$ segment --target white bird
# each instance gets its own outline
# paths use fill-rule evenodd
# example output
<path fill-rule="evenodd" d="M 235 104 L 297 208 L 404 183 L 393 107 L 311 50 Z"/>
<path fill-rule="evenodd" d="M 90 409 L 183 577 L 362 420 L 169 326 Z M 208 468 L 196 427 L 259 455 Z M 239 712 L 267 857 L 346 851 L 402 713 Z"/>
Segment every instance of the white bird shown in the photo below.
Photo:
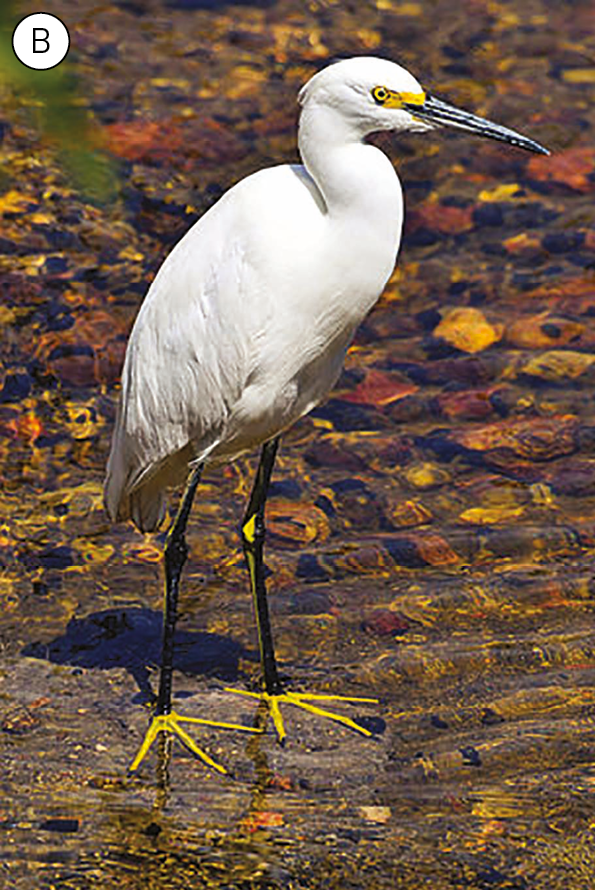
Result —
<path fill-rule="evenodd" d="M 313 76 L 301 90 L 298 142 L 302 165 L 282 165 L 260 170 L 234 185 L 185 235 L 164 261 L 147 293 L 132 330 L 123 367 L 121 396 L 105 483 L 105 503 L 112 520 L 131 519 L 141 531 L 155 531 L 164 518 L 166 489 L 191 477 L 178 514 L 170 530 L 165 552 L 166 600 L 161 680 L 156 712 L 133 768 L 139 763 L 159 731 L 176 733 L 198 754 L 220 770 L 180 727 L 181 716 L 171 712 L 171 676 L 179 578 L 186 554 L 185 525 L 204 464 L 230 460 L 264 443 L 255 485 L 241 531 L 255 603 L 264 680 L 263 699 L 267 702 L 280 739 L 285 735 L 279 705 L 286 702 L 342 722 L 365 733 L 356 722 L 311 703 L 329 697 L 287 692 L 279 680 L 272 643 L 263 571 L 264 506 L 280 434 L 322 401 L 337 380 L 354 331 L 380 296 L 396 264 L 403 220 L 402 186 L 389 158 L 364 138 L 377 130 L 426 132 L 447 125 L 547 155 L 547 149 L 520 134 L 459 109 L 430 95 L 406 69 L 390 61 L 363 56 L 334 63 Z"/>

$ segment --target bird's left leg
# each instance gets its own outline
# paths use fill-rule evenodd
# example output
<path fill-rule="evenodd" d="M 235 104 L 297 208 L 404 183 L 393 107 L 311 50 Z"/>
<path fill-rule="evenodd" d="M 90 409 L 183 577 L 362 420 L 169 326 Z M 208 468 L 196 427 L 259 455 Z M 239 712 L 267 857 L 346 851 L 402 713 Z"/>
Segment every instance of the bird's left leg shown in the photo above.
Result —
<path fill-rule="evenodd" d="M 206 764 L 222 773 L 227 773 L 226 769 L 215 761 L 197 745 L 188 733 L 180 726 L 182 722 L 249 731 L 255 731 L 251 728 L 239 725 L 212 721 L 205 719 L 179 716 L 171 707 L 174 654 L 174 642 L 180 577 L 188 554 L 188 547 L 185 536 L 186 527 L 196 490 L 200 481 L 203 463 L 193 468 L 183 497 L 174 521 L 167 535 L 164 557 L 165 569 L 165 595 L 160 682 L 156 708 L 143 742 L 130 768 L 131 772 L 136 770 L 148 752 L 153 742 L 162 731 L 176 736 L 198 757 Z"/>
<path fill-rule="evenodd" d="M 230 691 L 264 700 L 267 705 L 276 730 L 279 742 L 283 743 L 286 733 L 280 708 L 280 704 L 290 704 L 317 715 L 337 721 L 369 737 L 372 733 L 353 720 L 343 715 L 325 710 L 316 703 L 329 701 L 377 703 L 377 699 L 348 697 L 332 695 L 320 695 L 285 691 L 279 677 L 274 650 L 266 587 L 263 551 L 266 532 L 265 523 L 265 508 L 271 477 L 280 439 L 278 437 L 264 444 L 248 507 L 243 522 L 241 532 L 244 551 L 249 570 L 257 627 L 263 677 L 264 693 L 256 693 L 230 689 Z"/>

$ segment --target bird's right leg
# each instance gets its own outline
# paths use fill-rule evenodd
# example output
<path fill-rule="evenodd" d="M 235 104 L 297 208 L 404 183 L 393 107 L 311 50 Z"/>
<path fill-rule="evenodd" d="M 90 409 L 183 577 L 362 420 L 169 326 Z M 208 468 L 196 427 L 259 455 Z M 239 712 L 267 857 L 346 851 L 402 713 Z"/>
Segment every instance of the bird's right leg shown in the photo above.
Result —
<path fill-rule="evenodd" d="M 241 529 L 243 546 L 249 571 L 256 619 L 263 677 L 264 692 L 260 693 L 231 689 L 229 691 L 259 699 L 266 703 L 280 743 L 284 742 L 286 734 L 280 706 L 287 704 L 294 706 L 318 716 L 339 722 L 368 737 L 373 734 L 351 718 L 326 709 L 320 706 L 326 702 L 363 703 L 377 703 L 377 699 L 349 697 L 329 694 L 311 694 L 285 690 L 279 676 L 274 650 L 266 587 L 264 555 L 265 530 L 265 507 L 279 441 L 278 437 L 264 444 L 251 496 Z"/>
<path fill-rule="evenodd" d="M 165 575 L 165 595 L 160 682 L 156 708 L 143 742 L 130 768 L 131 772 L 136 770 L 148 752 L 154 741 L 161 732 L 168 732 L 176 736 L 198 757 L 206 764 L 222 773 L 227 773 L 226 769 L 215 761 L 197 745 L 179 723 L 185 722 L 248 731 L 256 731 L 251 728 L 236 724 L 217 722 L 200 718 L 184 717 L 173 711 L 171 706 L 174 654 L 174 638 L 177 619 L 179 586 L 182 572 L 188 553 L 188 547 L 185 535 L 187 523 L 197 487 L 200 481 L 203 463 L 192 470 L 184 495 L 174 521 L 168 533 L 164 555 Z"/>

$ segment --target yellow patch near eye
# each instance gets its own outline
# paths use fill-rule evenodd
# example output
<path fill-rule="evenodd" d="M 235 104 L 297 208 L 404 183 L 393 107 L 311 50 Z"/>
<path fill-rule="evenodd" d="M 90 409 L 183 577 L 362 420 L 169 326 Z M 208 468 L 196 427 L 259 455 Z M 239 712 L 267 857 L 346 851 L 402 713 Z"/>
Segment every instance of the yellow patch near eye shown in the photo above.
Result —
<path fill-rule="evenodd" d="M 385 107 L 394 108 L 399 108 L 406 104 L 421 106 L 425 103 L 426 95 L 423 91 L 418 93 L 410 92 L 401 92 L 401 93 L 389 91 L 389 98 L 383 103 Z"/>
<path fill-rule="evenodd" d="M 422 90 L 418 93 L 412 92 L 399 92 L 390 90 L 383 86 L 377 86 L 372 91 L 372 96 L 377 104 L 389 108 L 400 108 L 406 105 L 413 105 L 422 106 L 426 100 L 426 94 Z"/>

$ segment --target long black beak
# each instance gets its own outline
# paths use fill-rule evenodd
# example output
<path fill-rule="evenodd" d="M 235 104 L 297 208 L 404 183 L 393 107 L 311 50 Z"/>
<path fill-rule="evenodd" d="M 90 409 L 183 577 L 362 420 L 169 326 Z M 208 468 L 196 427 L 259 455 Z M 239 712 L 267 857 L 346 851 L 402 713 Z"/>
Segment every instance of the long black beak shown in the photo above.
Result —
<path fill-rule="evenodd" d="M 424 103 L 420 105 L 408 104 L 403 105 L 415 117 L 434 124 L 448 126 L 475 133 L 481 136 L 498 140 L 539 154 L 550 155 L 549 151 L 537 142 L 501 125 L 489 121 L 427 94 Z"/>

